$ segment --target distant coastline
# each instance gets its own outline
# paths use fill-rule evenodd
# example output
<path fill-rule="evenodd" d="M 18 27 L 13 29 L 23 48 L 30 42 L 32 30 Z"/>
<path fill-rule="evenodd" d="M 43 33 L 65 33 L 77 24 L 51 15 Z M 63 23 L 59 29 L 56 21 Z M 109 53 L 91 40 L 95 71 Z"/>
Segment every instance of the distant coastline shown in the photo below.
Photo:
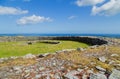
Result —
<path fill-rule="evenodd" d="M 0 36 L 59 36 L 57 37 L 62 36 L 91 36 L 104 37 L 116 38 L 120 38 L 120 34 L 66 34 L 68 33 L 64 34 L 39 34 L 35 33 L 37 34 L 33 33 L 28 33 L 30 34 L 24 33 L 19 34 L 21 33 L 17 34 L 0 34 Z"/>

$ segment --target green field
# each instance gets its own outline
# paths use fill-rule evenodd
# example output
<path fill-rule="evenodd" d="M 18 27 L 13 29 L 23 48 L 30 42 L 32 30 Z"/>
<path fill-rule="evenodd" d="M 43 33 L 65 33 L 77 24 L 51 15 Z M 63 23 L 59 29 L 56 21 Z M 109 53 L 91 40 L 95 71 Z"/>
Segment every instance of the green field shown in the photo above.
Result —
<path fill-rule="evenodd" d="M 61 50 L 66 49 L 74 49 L 75 47 L 75 49 L 79 47 L 83 47 L 83 48 L 88 46 L 88 45 L 83 43 L 72 41 L 58 41 L 61 43 L 57 44 L 49 44 L 40 42 L 36 42 L 30 45 L 28 45 L 26 41 L 20 41 L 18 42 L 0 42 L 0 57 L 4 57 L 17 56 L 22 56 L 29 53 L 36 54 L 46 53 L 50 53 Z"/>

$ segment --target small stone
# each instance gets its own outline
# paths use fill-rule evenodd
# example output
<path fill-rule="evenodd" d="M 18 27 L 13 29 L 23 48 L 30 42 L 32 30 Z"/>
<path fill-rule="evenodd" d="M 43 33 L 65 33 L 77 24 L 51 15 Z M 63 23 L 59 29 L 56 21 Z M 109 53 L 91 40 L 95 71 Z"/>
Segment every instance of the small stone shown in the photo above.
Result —
<path fill-rule="evenodd" d="M 112 60 L 109 62 L 110 65 L 116 62 Z"/>
<path fill-rule="evenodd" d="M 105 75 L 97 73 L 98 74 L 92 74 L 90 75 L 90 79 L 107 79 L 107 77 Z"/>
<path fill-rule="evenodd" d="M 84 70 L 79 68 L 77 70 L 78 72 L 82 72 Z"/>
<path fill-rule="evenodd" d="M 45 69 L 45 67 L 39 67 L 40 72 L 41 71 Z"/>
<path fill-rule="evenodd" d="M 84 51 L 84 49 L 82 48 L 77 48 L 77 51 Z"/>
<path fill-rule="evenodd" d="M 24 76 L 26 78 L 31 74 L 29 73 Z"/>
<path fill-rule="evenodd" d="M 103 56 L 98 58 L 101 62 L 105 62 L 107 59 Z"/>
<path fill-rule="evenodd" d="M 20 66 L 15 66 L 14 65 L 13 70 L 18 71 L 20 71 L 22 67 Z"/>
<path fill-rule="evenodd" d="M 29 73 L 31 71 L 29 70 L 25 70 L 26 73 Z"/>
<path fill-rule="evenodd" d="M 75 75 L 79 72 L 74 70 L 69 72 L 65 75 L 66 78 L 71 79 L 80 79 L 76 76 Z"/>
<path fill-rule="evenodd" d="M 99 46 L 97 45 L 93 45 L 95 46 L 90 46 L 91 49 L 93 49 Z"/>
<path fill-rule="evenodd" d="M 50 53 L 46 53 L 42 55 L 45 57 L 47 56 L 50 55 Z"/>
<path fill-rule="evenodd" d="M 59 75 L 57 72 L 54 76 L 55 79 L 61 79 L 60 75 Z"/>
<path fill-rule="evenodd" d="M 0 59 L 0 63 L 4 62 L 3 59 Z"/>
<path fill-rule="evenodd" d="M 93 73 L 93 70 L 87 70 L 87 73 Z"/>
<path fill-rule="evenodd" d="M 112 54 L 111 56 L 113 57 L 118 56 L 120 55 L 116 54 Z"/>
<path fill-rule="evenodd" d="M 54 66 L 56 66 L 56 63 L 53 63 Z"/>
<path fill-rule="evenodd" d="M 38 74 L 35 76 L 35 79 L 39 79 L 41 76 L 42 75 Z"/>
<path fill-rule="evenodd" d="M 99 66 L 96 66 L 96 70 L 97 69 L 101 71 L 106 72 L 106 69 L 103 68 Z"/>
<path fill-rule="evenodd" d="M 31 59 L 36 57 L 36 56 L 32 54 L 28 54 L 22 57 L 26 59 L 32 58 Z"/>
<path fill-rule="evenodd" d="M 88 75 L 84 74 L 83 73 L 82 79 L 88 79 Z"/>

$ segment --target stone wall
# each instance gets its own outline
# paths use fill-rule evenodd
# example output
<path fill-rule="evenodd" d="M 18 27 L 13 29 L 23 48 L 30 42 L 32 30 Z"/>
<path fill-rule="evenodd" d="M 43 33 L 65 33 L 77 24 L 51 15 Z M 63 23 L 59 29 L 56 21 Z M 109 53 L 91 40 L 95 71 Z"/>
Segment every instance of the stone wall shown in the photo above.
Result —
<path fill-rule="evenodd" d="M 90 45 L 100 45 L 109 43 L 105 40 L 95 37 L 39 37 L 39 40 L 68 40 L 81 42 L 86 43 Z"/>
<path fill-rule="evenodd" d="M 16 37 L 0 37 L 0 40 L 1 42 L 4 41 L 2 42 L 7 41 L 29 41 L 42 40 L 68 40 L 81 42 L 86 43 L 90 45 L 100 45 L 109 43 L 105 40 L 97 37 L 83 37 L 79 36 L 77 37 L 73 37 L 67 36 L 69 37 L 65 36 L 67 37 L 54 37 L 56 36 L 48 37 L 46 36 L 42 37 L 44 36 L 40 37 L 28 37 L 20 36 L 22 37 L 18 36 L 14 36 Z"/>

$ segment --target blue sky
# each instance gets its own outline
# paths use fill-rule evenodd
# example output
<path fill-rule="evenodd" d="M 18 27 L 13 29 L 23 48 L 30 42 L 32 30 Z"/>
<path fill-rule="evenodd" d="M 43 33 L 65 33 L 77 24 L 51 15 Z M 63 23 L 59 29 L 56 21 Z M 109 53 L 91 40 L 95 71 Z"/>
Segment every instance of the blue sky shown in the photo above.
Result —
<path fill-rule="evenodd" d="M 99 33 L 104 34 L 102 33 L 111 34 L 120 34 L 120 0 L 0 0 L 0 33 L 43 33 L 86 33 Z"/>

